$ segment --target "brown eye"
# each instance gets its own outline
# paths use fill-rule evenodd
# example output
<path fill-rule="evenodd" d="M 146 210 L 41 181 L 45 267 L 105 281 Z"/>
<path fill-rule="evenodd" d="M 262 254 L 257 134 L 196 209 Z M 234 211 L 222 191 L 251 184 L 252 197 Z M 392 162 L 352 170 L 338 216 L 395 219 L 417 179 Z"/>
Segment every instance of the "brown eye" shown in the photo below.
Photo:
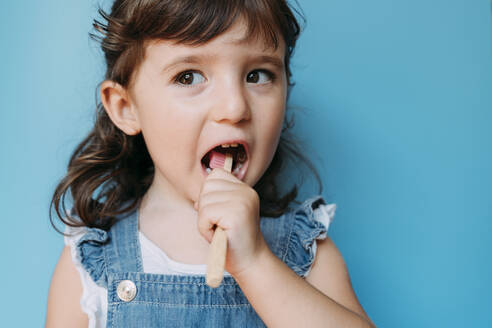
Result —
<path fill-rule="evenodd" d="M 257 82 L 259 79 L 259 75 L 257 71 L 256 71 L 249 73 L 247 78 L 247 82 L 252 83 L 257 83 Z"/>
<path fill-rule="evenodd" d="M 176 77 L 176 82 L 182 85 L 191 85 L 199 83 L 202 83 L 205 79 L 199 72 L 193 71 L 187 71 L 178 75 L 177 79 Z"/>
<path fill-rule="evenodd" d="M 247 77 L 247 83 L 264 84 L 270 82 L 272 82 L 274 79 L 273 73 L 270 72 L 265 70 L 257 70 L 250 72 Z"/>
<path fill-rule="evenodd" d="M 185 84 L 192 84 L 193 80 L 193 75 L 190 73 L 186 73 L 182 75 L 181 75 L 179 79 L 178 79 L 180 83 Z"/>

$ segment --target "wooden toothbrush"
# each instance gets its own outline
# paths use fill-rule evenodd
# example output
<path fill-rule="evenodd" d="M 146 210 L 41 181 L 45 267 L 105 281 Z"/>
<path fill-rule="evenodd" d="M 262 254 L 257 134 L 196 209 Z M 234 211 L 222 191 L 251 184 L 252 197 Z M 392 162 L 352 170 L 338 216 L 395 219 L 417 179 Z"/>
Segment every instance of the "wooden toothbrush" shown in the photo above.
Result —
<path fill-rule="evenodd" d="M 225 267 L 225 263 L 227 251 L 227 236 L 224 230 L 217 225 L 210 246 L 208 257 L 206 279 L 207 285 L 212 288 L 216 288 L 222 283 Z M 230 153 L 223 154 L 218 152 L 213 151 L 210 157 L 210 168 L 222 168 L 231 174 L 233 162 L 232 154 Z"/>

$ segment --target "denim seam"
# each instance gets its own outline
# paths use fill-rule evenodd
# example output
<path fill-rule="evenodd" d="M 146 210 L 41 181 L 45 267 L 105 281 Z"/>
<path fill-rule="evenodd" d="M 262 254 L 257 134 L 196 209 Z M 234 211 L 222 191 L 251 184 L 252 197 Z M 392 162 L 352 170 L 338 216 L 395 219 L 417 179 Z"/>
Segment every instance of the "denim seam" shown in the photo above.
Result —
<path fill-rule="evenodd" d="M 189 282 L 191 283 L 183 282 L 165 282 L 148 280 L 132 279 L 131 279 L 132 281 L 137 282 L 148 283 L 152 284 L 167 285 L 190 285 L 203 286 L 207 285 L 205 282 L 201 283 L 197 283 Z M 238 284 L 234 283 L 227 284 L 223 282 L 222 281 L 221 285 L 230 286 L 234 286 Z M 132 278 L 131 275 L 129 278 Z M 119 279 L 117 280 L 121 280 L 123 279 Z"/>
<path fill-rule="evenodd" d="M 114 321 L 113 319 L 112 325 L 114 328 L 114 323 L 116 322 L 120 322 L 116 319 L 120 319 L 118 318 L 121 313 L 121 311 L 119 311 L 119 306 L 120 308 L 121 303 L 116 303 L 118 304 L 114 304 L 114 312 L 112 313 L 116 314 L 116 317 Z"/>
<path fill-rule="evenodd" d="M 108 264 L 108 260 L 106 247 L 105 245 L 101 245 L 103 253 L 104 258 L 103 269 L 103 273 L 105 274 L 105 278 L 106 288 L 108 288 L 109 284 L 108 277 L 109 279 L 109 274 L 107 266 Z M 109 234 L 108 237 L 110 237 Z M 107 242 L 106 243 L 107 245 Z"/>
<path fill-rule="evenodd" d="M 289 233 L 287 239 L 287 241 L 283 256 L 282 257 L 282 261 L 286 263 L 287 259 L 286 260 L 287 255 L 290 245 L 293 228 L 294 223 L 295 221 L 295 216 L 297 211 L 295 211 L 291 213 L 290 216 L 289 220 L 287 220 L 287 224 L 291 222 L 290 218 L 294 218 L 292 221 L 292 224 L 288 224 L 289 229 Z"/>
<path fill-rule="evenodd" d="M 109 327 L 114 327 L 115 317 L 114 319 L 115 313 L 116 315 L 118 311 L 116 311 L 119 304 L 118 304 L 114 302 L 108 302 L 106 318 L 107 319 L 106 326 Z M 110 317 L 111 314 L 111 319 Z"/>
<path fill-rule="evenodd" d="M 122 302 L 111 302 L 111 306 L 114 306 L 116 312 L 120 312 L 121 311 L 117 311 L 117 307 L 124 304 L 128 304 L 133 303 L 131 304 L 153 305 L 164 305 L 170 307 L 191 307 L 208 308 L 212 307 L 214 308 L 218 307 L 225 308 L 248 307 L 252 307 L 251 304 L 247 303 L 242 303 L 233 305 L 225 304 L 181 304 L 171 303 L 159 302 L 139 301 L 132 301 L 128 303 Z"/>
<path fill-rule="evenodd" d="M 136 264 L 137 266 L 136 270 L 139 272 L 143 272 L 143 268 L 142 257 L 141 247 L 138 234 L 139 215 L 138 206 L 134 214 L 135 217 L 133 218 L 132 227 L 133 240 L 135 247 Z"/>

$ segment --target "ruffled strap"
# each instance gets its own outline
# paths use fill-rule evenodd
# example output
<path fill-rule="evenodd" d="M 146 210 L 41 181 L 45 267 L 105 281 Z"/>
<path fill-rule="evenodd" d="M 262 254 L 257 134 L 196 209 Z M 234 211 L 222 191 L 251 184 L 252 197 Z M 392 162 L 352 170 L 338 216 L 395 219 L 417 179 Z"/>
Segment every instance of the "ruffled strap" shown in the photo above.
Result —
<path fill-rule="evenodd" d="M 326 204 L 321 196 L 318 195 L 307 200 L 291 213 L 291 230 L 287 243 L 287 248 L 285 258 L 285 263 L 301 277 L 306 277 L 309 273 L 316 254 L 316 239 L 326 239 L 328 228 L 334 217 L 336 208 L 336 204 Z"/>
<path fill-rule="evenodd" d="M 104 246 L 109 240 L 107 231 L 96 228 L 88 228 L 86 234 L 79 239 L 76 245 L 77 254 L 83 267 L 89 274 L 96 284 L 102 287 L 107 287 L 107 271 L 105 257 L 105 251 Z"/>

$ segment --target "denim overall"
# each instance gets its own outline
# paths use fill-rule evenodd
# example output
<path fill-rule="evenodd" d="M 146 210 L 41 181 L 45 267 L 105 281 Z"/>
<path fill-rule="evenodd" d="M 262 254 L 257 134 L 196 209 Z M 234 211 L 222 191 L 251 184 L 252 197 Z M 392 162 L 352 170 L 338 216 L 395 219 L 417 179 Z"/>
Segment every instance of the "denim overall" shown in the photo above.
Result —
<path fill-rule="evenodd" d="M 136 210 L 124 217 L 120 217 L 108 232 L 97 228 L 90 228 L 77 244 L 77 252 L 84 268 L 98 285 L 107 289 L 108 310 L 107 315 L 107 327 L 266 327 L 249 302 L 232 276 L 225 276 L 220 286 L 214 289 L 205 284 L 205 275 L 168 275 L 147 273 L 143 272 L 142 259 L 138 235 L 138 211 Z M 307 200 L 294 210 L 276 218 L 260 217 L 260 227 L 264 238 L 272 252 L 301 277 L 305 277 L 314 259 L 313 241 L 319 236 L 326 233 L 328 227 L 316 220 L 316 216 L 327 215 L 322 196 L 316 196 Z"/>

